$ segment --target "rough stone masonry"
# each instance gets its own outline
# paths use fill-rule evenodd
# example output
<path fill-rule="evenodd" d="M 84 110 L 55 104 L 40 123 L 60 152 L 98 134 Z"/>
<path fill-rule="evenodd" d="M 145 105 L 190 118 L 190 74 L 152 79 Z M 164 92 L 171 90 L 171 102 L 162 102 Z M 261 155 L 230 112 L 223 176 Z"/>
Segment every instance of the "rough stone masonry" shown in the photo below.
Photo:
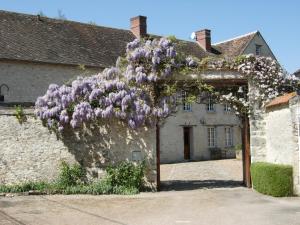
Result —
<path fill-rule="evenodd" d="M 155 135 L 155 128 L 143 128 L 136 131 L 131 130 L 117 121 L 110 121 L 106 124 L 100 123 L 86 127 L 76 131 L 66 129 L 60 138 L 54 132 L 50 132 L 47 127 L 43 126 L 42 122 L 34 117 L 32 109 L 25 109 L 26 122 L 20 124 L 15 116 L 15 108 L 1 108 L 0 110 L 0 184 L 7 184 L 19 183 L 27 181 L 54 180 L 58 174 L 58 169 L 61 161 L 65 161 L 69 163 L 79 163 L 87 170 L 89 178 L 101 178 L 104 173 L 104 168 L 108 165 L 120 162 L 125 160 L 136 161 L 145 160 L 147 167 L 146 176 L 150 184 L 154 185 L 156 178 Z"/>

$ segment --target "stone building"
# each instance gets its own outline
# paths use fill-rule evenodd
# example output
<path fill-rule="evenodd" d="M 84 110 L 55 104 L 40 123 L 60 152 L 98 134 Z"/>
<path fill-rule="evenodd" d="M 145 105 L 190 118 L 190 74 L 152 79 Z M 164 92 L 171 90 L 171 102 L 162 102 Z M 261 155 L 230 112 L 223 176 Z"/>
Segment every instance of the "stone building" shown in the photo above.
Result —
<path fill-rule="evenodd" d="M 293 167 L 294 187 L 294 194 L 300 194 L 299 165 L 300 156 L 299 151 L 300 144 L 299 140 L 300 110 L 300 97 L 295 93 L 291 93 L 280 97 L 278 97 L 271 101 L 266 107 L 266 111 L 257 116 L 252 119 L 251 139 L 252 162 L 268 162 L 278 164 L 290 165 Z"/>
<path fill-rule="evenodd" d="M 150 182 L 155 182 L 156 163 L 155 140 L 155 129 L 150 129 L 131 131 L 112 120 L 107 126 L 103 124 L 98 127 L 88 127 L 83 131 L 69 132 L 63 140 L 59 139 L 45 128 L 40 121 L 34 119 L 32 107 L 24 109 L 28 121 L 20 125 L 15 117 L 14 105 L 32 106 L 38 96 L 43 95 L 50 83 L 64 84 L 79 76 L 85 76 L 96 73 L 106 67 L 113 66 L 120 55 L 124 55 L 127 43 L 135 39 L 149 35 L 147 31 L 146 17 L 140 16 L 130 19 L 131 30 L 124 30 L 38 16 L 10 12 L 0 11 L 0 89 L 0 182 L 11 183 L 27 180 L 50 179 L 56 176 L 56 168 L 61 160 L 80 163 L 87 168 L 91 176 L 97 177 L 101 176 L 103 165 L 124 160 L 135 160 L 146 159 L 149 166 L 148 177 Z M 240 121 L 228 107 L 213 102 L 208 96 L 194 104 L 184 104 L 179 107 L 178 113 L 168 119 L 161 128 L 160 136 L 161 162 L 210 159 L 210 149 L 215 148 L 230 149 L 240 143 Z M 258 31 L 216 44 L 211 44 L 211 34 L 209 29 L 196 32 L 196 41 L 187 41 L 179 40 L 179 50 L 187 54 L 201 59 L 210 56 L 234 57 L 243 54 L 253 53 L 259 55 L 275 57 L 272 52 Z M 216 76 L 224 78 L 229 74 L 216 72 Z M 183 90 L 182 95 L 183 99 L 187 90 Z M 229 77 L 236 76 L 230 73 Z"/>
<path fill-rule="evenodd" d="M 222 157 L 226 158 L 235 157 L 235 148 L 240 148 L 241 144 L 241 121 L 231 109 L 229 105 L 222 105 L 215 102 L 209 96 L 199 97 L 195 104 L 184 104 L 179 107 L 178 113 L 168 118 L 161 129 L 161 163 L 179 162 L 185 160 L 208 160 L 214 157 L 216 152 L 220 152 L 218 157 Z M 215 44 L 211 44 L 210 30 L 196 32 L 196 38 L 199 46 L 208 53 L 216 55 L 220 54 L 225 57 L 235 57 L 246 54 L 252 54 L 271 57 L 275 59 L 275 57 L 268 45 L 265 41 L 261 34 L 257 31 Z M 182 91 L 182 97 L 184 100 L 185 91 Z"/>
<path fill-rule="evenodd" d="M 294 75 L 299 78 L 300 78 L 300 69 L 298 69 L 298 70 L 294 72 Z"/>

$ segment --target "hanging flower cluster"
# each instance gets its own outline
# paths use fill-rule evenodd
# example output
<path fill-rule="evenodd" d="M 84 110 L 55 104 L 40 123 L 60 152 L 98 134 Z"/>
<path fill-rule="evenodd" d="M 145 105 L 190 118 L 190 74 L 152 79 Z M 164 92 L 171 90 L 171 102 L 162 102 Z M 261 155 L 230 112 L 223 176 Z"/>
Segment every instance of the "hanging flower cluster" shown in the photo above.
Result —
<path fill-rule="evenodd" d="M 243 96 L 232 93 L 221 94 L 218 99 L 231 103 L 236 111 L 248 111 L 253 102 L 261 102 L 262 106 L 269 100 L 279 95 L 283 92 L 295 88 L 299 82 L 295 77 L 289 76 L 283 71 L 278 62 L 270 58 L 262 57 L 256 57 L 252 55 L 239 57 L 235 59 L 206 58 L 201 60 L 191 57 L 184 57 L 176 52 L 174 43 L 166 38 L 150 40 L 135 40 L 127 44 L 126 57 L 118 59 L 116 67 L 108 68 L 96 75 L 84 78 L 80 77 L 73 81 L 71 85 L 65 85 L 59 86 L 54 84 L 50 85 L 45 95 L 38 98 L 36 102 L 35 112 L 38 117 L 47 123 L 49 127 L 62 131 L 66 125 L 75 128 L 81 127 L 85 123 L 97 120 L 117 119 L 126 123 L 133 129 L 154 123 L 157 119 L 167 117 L 171 112 L 176 102 L 176 93 L 182 86 L 176 86 L 173 75 L 177 73 L 200 73 L 204 70 L 229 70 L 240 71 L 255 89 L 249 92 L 245 87 Z M 197 95 L 202 86 L 207 89 L 204 83 L 192 81 L 195 87 L 189 87 L 189 90 L 198 89 Z"/>
<path fill-rule="evenodd" d="M 164 37 L 159 40 L 151 40 L 141 41 L 137 39 L 127 45 L 126 58 L 119 60 L 117 67 L 109 68 L 98 74 L 93 76 L 84 78 L 80 77 L 72 82 L 71 86 L 51 84 L 48 89 L 45 95 L 38 98 L 35 105 L 35 110 L 37 117 L 47 122 L 48 126 L 62 131 L 67 124 L 74 128 L 80 127 L 84 123 L 96 120 L 118 119 L 127 123 L 129 127 L 134 129 L 144 125 L 152 124 L 156 118 L 160 118 L 168 116 L 170 112 L 169 106 L 170 102 L 167 97 L 159 98 L 159 101 L 154 100 L 150 87 L 155 82 L 170 77 L 180 64 L 176 57 L 176 52 L 173 43 Z M 125 61 L 125 66 L 121 65 L 121 60 Z"/>
<path fill-rule="evenodd" d="M 206 58 L 198 62 L 198 68 L 202 70 L 204 69 L 209 70 L 225 70 L 237 71 L 244 75 L 250 86 L 251 87 L 240 87 L 239 91 L 218 95 L 219 100 L 226 102 L 231 104 L 233 109 L 239 114 L 240 112 L 251 113 L 255 105 L 262 108 L 272 99 L 287 92 L 296 91 L 300 88 L 299 79 L 295 75 L 291 75 L 284 71 L 278 62 L 270 57 L 265 57 L 255 56 L 252 54 L 247 55 L 243 55 L 233 59 L 217 58 Z"/>

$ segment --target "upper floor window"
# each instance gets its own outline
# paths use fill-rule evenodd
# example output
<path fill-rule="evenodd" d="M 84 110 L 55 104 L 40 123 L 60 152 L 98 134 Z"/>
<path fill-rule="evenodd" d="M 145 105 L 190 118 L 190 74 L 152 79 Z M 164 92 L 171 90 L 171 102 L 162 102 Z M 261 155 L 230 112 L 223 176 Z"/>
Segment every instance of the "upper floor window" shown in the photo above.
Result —
<path fill-rule="evenodd" d="M 233 145 L 233 131 L 231 127 L 225 127 L 225 146 L 228 147 L 232 147 Z"/>
<path fill-rule="evenodd" d="M 230 113 L 231 111 L 231 107 L 229 103 L 225 103 L 224 108 L 224 112 L 226 113 Z"/>
<path fill-rule="evenodd" d="M 261 49 L 262 45 L 260 45 L 256 44 L 255 47 L 256 47 L 255 51 L 256 55 L 261 55 Z"/>
<path fill-rule="evenodd" d="M 181 95 L 182 99 L 183 109 L 185 111 L 191 111 L 192 109 L 191 103 L 189 102 L 188 101 L 188 95 L 186 91 L 182 91 L 182 97 Z"/>
<path fill-rule="evenodd" d="M 206 107 L 207 111 L 210 112 L 214 112 L 215 110 L 215 105 L 213 100 L 210 96 L 208 99 L 208 101 Z"/>
<path fill-rule="evenodd" d="M 212 148 L 215 147 L 216 147 L 216 131 L 215 127 L 209 127 L 207 128 L 208 134 L 208 147 Z"/>

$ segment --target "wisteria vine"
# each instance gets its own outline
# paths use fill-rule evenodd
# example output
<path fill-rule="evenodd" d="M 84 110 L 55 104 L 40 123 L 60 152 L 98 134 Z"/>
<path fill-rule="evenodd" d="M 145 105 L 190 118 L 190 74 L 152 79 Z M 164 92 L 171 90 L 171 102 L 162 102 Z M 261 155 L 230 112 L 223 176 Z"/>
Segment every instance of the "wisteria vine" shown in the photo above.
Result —
<path fill-rule="evenodd" d="M 167 117 L 178 102 L 175 97 L 176 93 L 183 87 L 174 82 L 174 73 L 200 73 L 204 70 L 235 70 L 241 72 L 256 87 L 256 91 L 248 94 L 248 98 L 240 98 L 231 93 L 219 95 L 219 99 L 232 103 L 236 110 L 243 108 L 248 108 L 252 101 L 259 101 L 264 102 L 279 95 L 291 87 L 296 87 L 297 80 L 293 77 L 288 77 L 277 62 L 271 58 L 248 56 L 242 56 L 235 59 L 204 59 L 200 60 L 190 56 L 184 57 L 176 52 L 176 44 L 167 38 L 149 40 L 135 40 L 127 44 L 126 56 L 118 59 L 115 67 L 108 68 L 96 75 L 88 77 L 79 77 L 69 85 L 59 86 L 55 84 L 50 85 L 45 95 L 38 98 L 35 107 L 37 117 L 45 121 L 50 128 L 62 131 L 67 126 L 74 128 L 79 128 L 85 123 L 89 123 L 96 120 L 104 120 L 117 119 L 126 123 L 133 129 L 143 126 L 153 125 L 159 119 Z M 191 96 L 198 94 L 201 87 L 205 87 L 205 83 L 193 82 L 196 92 L 190 94 Z M 157 88 L 164 87 L 164 89 Z"/>

